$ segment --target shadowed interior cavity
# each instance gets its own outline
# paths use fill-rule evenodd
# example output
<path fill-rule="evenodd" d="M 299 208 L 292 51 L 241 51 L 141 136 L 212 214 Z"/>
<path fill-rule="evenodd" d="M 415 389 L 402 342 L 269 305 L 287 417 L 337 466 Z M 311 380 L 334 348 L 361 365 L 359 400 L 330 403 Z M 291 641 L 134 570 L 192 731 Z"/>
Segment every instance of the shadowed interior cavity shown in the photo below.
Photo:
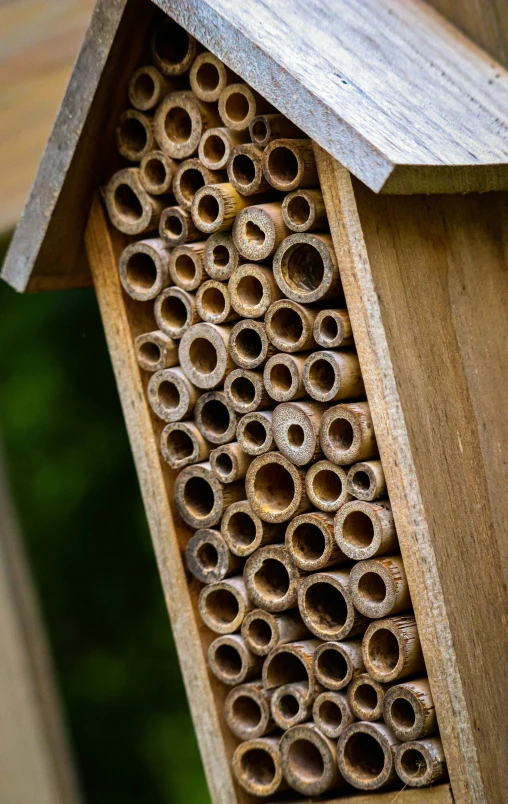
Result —
<path fill-rule="evenodd" d="M 226 100 L 225 107 L 226 115 L 235 123 L 240 123 L 245 120 L 249 112 L 249 103 L 247 98 L 242 92 L 232 92 Z"/>
<path fill-rule="evenodd" d="M 231 625 L 239 613 L 239 606 L 237 598 L 231 591 L 224 589 L 219 589 L 210 592 L 206 597 L 206 609 L 209 616 L 213 621 L 219 625 Z"/>
<path fill-rule="evenodd" d="M 222 138 L 216 134 L 211 134 L 206 139 L 203 146 L 203 152 L 206 159 L 211 165 L 220 164 L 224 158 L 226 151 L 226 146 Z"/>
<path fill-rule="evenodd" d="M 294 225 L 299 226 L 307 224 L 309 220 L 311 212 L 310 206 L 308 200 L 303 196 L 295 196 L 287 203 L 287 213 L 289 221 Z"/>
<path fill-rule="evenodd" d="M 255 477 L 254 484 L 254 493 L 257 503 L 265 510 L 277 513 L 283 512 L 290 506 L 294 499 L 295 493 L 295 486 L 294 481 L 290 473 L 285 467 L 278 463 L 272 462 L 264 465 L 260 467 Z"/>
<path fill-rule="evenodd" d="M 217 437 L 223 435 L 229 428 L 231 420 L 229 411 L 227 407 L 221 400 L 216 399 L 212 399 L 205 402 L 201 411 L 201 419 L 204 429 L 209 433 Z"/>
<path fill-rule="evenodd" d="M 396 668 L 400 657 L 400 650 L 397 638 L 391 631 L 385 628 L 379 628 L 371 637 L 368 643 L 368 655 L 372 664 L 379 672 L 390 673 Z"/>
<path fill-rule="evenodd" d="M 208 482 L 203 478 L 198 476 L 188 478 L 184 486 L 183 497 L 188 510 L 196 519 L 204 519 L 212 512 L 215 500 L 215 496 L 212 488 Z"/>
<path fill-rule="evenodd" d="M 342 532 L 345 542 L 352 546 L 360 548 L 366 548 L 370 546 L 374 538 L 374 526 L 370 516 L 360 510 L 348 513 L 343 522 Z"/>
<path fill-rule="evenodd" d="M 322 557 L 326 547 L 326 542 L 322 530 L 315 524 L 308 522 L 303 522 L 295 528 L 292 534 L 291 541 L 292 549 L 295 555 L 302 560 L 307 561 L 313 561 L 318 560 Z"/>
<path fill-rule="evenodd" d="M 243 511 L 236 511 L 229 517 L 227 528 L 230 539 L 238 546 L 249 547 L 254 541 L 256 534 L 256 527 L 254 522 L 250 515 Z"/>
<path fill-rule="evenodd" d="M 155 50 L 161 60 L 167 64 L 173 66 L 181 64 L 188 54 L 190 42 L 187 32 L 181 26 L 174 22 L 167 21 L 158 29 L 155 37 L 154 44 Z"/>
<path fill-rule="evenodd" d="M 381 603 L 385 600 L 387 591 L 385 583 L 381 575 L 375 572 L 367 572 L 362 575 L 358 583 L 358 592 L 361 598 L 366 602 Z"/>
<path fill-rule="evenodd" d="M 198 373 L 206 375 L 211 374 L 217 366 L 218 359 L 216 349 L 212 342 L 207 339 L 201 337 L 197 337 L 192 342 L 189 349 L 189 359 L 193 367 Z"/>
<path fill-rule="evenodd" d="M 159 347 L 155 342 L 151 341 L 145 341 L 140 345 L 139 350 L 140 355 L 144 360 L 146 362 L 154 366 L 158 363 L 161 357 L 161 351 Z"/>
<path fill-rule="evenodd" d="M 129 184 L 120 183 L 115 190 L 114 199 L 116 209 L 119 215 L 134 223 L 140 220 L 143 214 L 143 209 L 140 200 Z"/>
<path fill-rule="evenodd" d="M 157 268 L 155 263 L 151 256 L 143 252 L 139 251 L 134 253 L 127 259 L 126 270 L 126 276 L 128 284 L 137 292 L 144 292 L 152 289 L 157 279 Z"/>
<path fill-rule="evenodd" d="M 348 610 L 346 602 L 343 595 L 338 588 L 327 582 L 317 582 L 308 588 L 305 595 L 305 602 L 307 614 L 314 626 L 328 630 L 332 630 L 344 626 L 347 620 Z"/>
<path fill-rule="evenodd" d="M 255 573 L 253 577 L 253 583 L 256 590 L 266 601 L 279 601 L 283 599 L 288 592 L 290 587 L 290 579 L 286 566 L 276 559 L 271 558 L 267 558 L 262 561 L 260 568 Z"/>
<path fill-rule="evenodd" d="M 268 752 L 260 748 L 253 748 L 244 753 L 241 760 L 241 765 L 242 771 L 246 779 L 253 785 L 263 787 L 271 785 L 275 777 L 276 771 L 274 760 Z"/>
<path fill-rule="evenodd" d="M 339 499 L 343 491 L 343 486 L 339 475 L 335 472 L 329 469 L 322 469 L 317 471 L 312 480 L 312 486 L 314 494 L 321 502 L 328 504 L 333 504 Z"/>
<path fill-rule="evenodd" d="M 347 741 L 344 750 L 344 756 L 346 767 L 364 782 L 372 781 L 378 777 L 384 769 L 385 759 L 383 751 L 377 740 L 368 733 L 358 732 L 351 735 Z"/>
<path fill-rule="evenodd" d="M 313 783 L 317 782 L 322 778 L 324 771 L 324 761 L 320 751 L 310 740 L 302 739 L 298 739 L 291 744 L 288 753 L 288 761 L 289 767 L 294 776 L 303 781 L 309 783 Z"/>
<path fill-rule="evenodd" d="M 185 431 L 174 429 L 168 435 L 166 441 L 168 451 L 174 459 L 179 461 L 184 460 L 192 456 L 194 451 L 194 445 L 190 436 Z"/>
<path fill-rule="evenodd" d="M 140 154 L 147 145 L 147 132 L 142 122 L 137 117 L 127 117 L 121 122 L 119 136 L 120 142 L 132 152 Z"/>
<path fill-rule="evenodd" d="M 288 186 L 298 177 L 298 161 L 293 151 L 283 145 L 273 148 L 268 158 L 268 169 L 271 176 L 281 184 Z"/>
<path fill-rule="evenodd" d="M 169 109 L 166 115 L 164 126 L 166 135 L 170 141 L 178 145 L 185 143 L 189 140 L 192 132 L 192 122 L 189 113 L 183 107 L 175 106 Z"/>

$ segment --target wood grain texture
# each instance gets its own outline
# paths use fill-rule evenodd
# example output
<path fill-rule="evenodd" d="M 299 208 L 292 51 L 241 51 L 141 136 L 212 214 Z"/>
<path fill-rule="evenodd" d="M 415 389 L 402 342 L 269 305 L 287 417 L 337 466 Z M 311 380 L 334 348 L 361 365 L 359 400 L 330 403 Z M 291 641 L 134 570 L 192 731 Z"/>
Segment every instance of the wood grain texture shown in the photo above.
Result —
<path fill-rule="evenodd" d="M 455 804 L 449 785 L 443 784 L 429 788 L 421 789 L 412 789 L 392 790 L 388 792 L 370 792 L 366 794 L 357 793 L 353 795 L 330 798 L 325 797 L 318 800 L 323 804 L 446 804 Z M 315 804 L 315 799 L 299 799 L 298 802 L 287 802 L 287 804 Z"/>
<path fill-rule="evenodd" d="M 505 0 L 427 0 L 435 9 L 461 30 L 470 38 L 506 67 L 508 63 L 508 16 Z"/>

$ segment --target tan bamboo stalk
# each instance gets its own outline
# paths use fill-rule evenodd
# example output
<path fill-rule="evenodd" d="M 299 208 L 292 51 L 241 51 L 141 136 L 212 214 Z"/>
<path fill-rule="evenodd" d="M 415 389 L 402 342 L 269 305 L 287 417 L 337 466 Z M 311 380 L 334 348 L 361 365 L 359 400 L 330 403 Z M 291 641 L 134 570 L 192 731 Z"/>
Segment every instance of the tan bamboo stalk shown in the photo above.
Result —
<path fill-rule="evenodd" d="M 313 719 L 316 726 L 324 735 L 330 739 L 338 739 L 348 726 L 352 724 L 356 719 L 349 705 L 346 694 L 341 692 L 327 691 L 323 691 L 315 700 L 313 706 Z"/>
<path fill-rule="evenodd" d="M 175 171 L 173 181 L 173 192 L 180 207 L 190 212 L 194 198 L 198 190 L 209 184 L 216 184 L 225 181 L 226 175 L 224 171 L 213 171 L 204 166 L 198 158 L 190 158 L 180 163 Z"/>
<path fill-rule="evenodd" d="M 231 690 L 226 698 L 224 706 L 224 714 L 226 722 L 232 733 L 241 740 L 257 739 L 268 734 L 276 729 L 276 725 L 272 719 L 270 707 L 270 694 L 266 692 L 260 681 L 254 681 L 236 687 Z"/>
<path fill-rule="evenodd" d="M 317 348 L 313 333 L 313 325 L 316 317 L 317 311 L 287 299 L 281 299 L 273 303 L 268 310 L 265 319 L 266 332 L 269 339 L 274 346 L 284 352 L 292 353 Z"/>
<path fill-rule="evenodd" d="M 372 622 L 365 633 L 362 644 L 363 659 L 367 671 L 374 680 L 386 683 L 407 677 L 423 671 L 425 667 L 417 626 L 413 616 L 407 615 L 394 617 Z"/>
<path fill-rule="evenodd" d="M 275 349 L 270 343 L 267 337 L 264 325 L 258 321 L 248 320 L 243 320 L 234 325 L 231 331 L 229 342 L 229 351 L 232 358 L 239 367 L 247 369 L 254 369 L 265 364 L 268 359 L 274 354 Z"/>
<path fill-rule="evenodd" d="M 236 634 L 220 635 L 210 644 L 208 652 L 208 665 L 213 674 L 221 681 L 229 686 L 235 686 L 246 682 L 258 676 L 261 669 L 262 659 L 249 652 L 240 635 Z"/>
<path fill-rule="evenodd" d="M 133 107 L 141 111 L 148 111 L 154 109 L 165 95 L 176 89 L 176 83 L 168 80 L 154 65 L 144 65 L 137 69 L 132 76 L 128 88 L 128 94 L 129 100 Z"/>
<path fill-rule="evenodd" d="M 245 83 L 235 83 L 227 86 L 223 91 L 220 96 L 218 104 L 218 110 L 223 123 L 227 127 L 236 131 L 248 131 L 250 123 L 256 115 L 265 112 L 273 111 L 273 107 L 261 96 Z"/>
<path fill-rule="evenodd" d="M 264 798 L 274 795 L 286 789 L 287 785 L 282 772 L 279 747 L 279 737 L 264 737 L 262 738 L 245 741 L 238 746 L 233 756 L 232 764 L 235 777 L 240 786 L 249 793 Z"/>
<path fill-rule="evenodd" d="M 285 196 L 282 205 L 282 211 L 283 219 L 287 228 L 294 232 L 318 231 L 327 229 L 327 219 L 326 212 L 321 192 L 319 189 L 298 189 Z"/>
<path fill-rule="evenodd" d="M 374 460 L 355 463 L 348 471 L 347 484 L 347 488 L 349 493 L 358 499 L 369 502 L 383 497 L 387 495 L 387 487 L 382 465 L 380 460 Z"/>
<path fill-rule="evenodd" d="M 238 419 L 237 415 L 222 391 L 212 391 L 200 395 L 195 408 L 195 421 L 198 428 L 206 440 L 215 445 L 225 444 L 234 440 Z"/>
<path fill-rule="evenodd" d="M 229 373 L 224 382 L 224 391 L 226 395 L 236 412 L 245 414 L 253 412 L 261 408 L 265 408 L 269 405 L 271 400 L 264 387 L 262 372 L 256 372 L 238 368 Z"/>
<path fill-rule="evenodd" d="M 201 618 L 208 628 L 218 634 L 229 634 L 239 630 L 246 613 L 252 609 L 247 593 L 243 578 L 240 574 L 205 586 L 201 591 L 198 601 L 198 607 Z"/>
<path fill-rule="evenodd" d="M 210 104 L 206 104 L 199 100 L 190 91 L 178 91 L 166 95 L 157 108 L 154 118 L 154 128 L 155 138 L 161 149 L 174 159 L 185 159 L 196 153 L 203 133 L 208 129 L 219 125 L 220 121 L 215 107 Z"/>
<path fill-rule="evenodd" d="M 420 678 L 392 686 L 385 697 L 383 714 L 386 723 L 392 730 L 399 740 L 406 742 L 423 738 L 433 734 L 438 730 L 435 708 L 428 678 Z"/>
<path fill-rule="evenodd" d="M 155 331 L 138 336 L 135 340 L 135 350 L 138 363 L 143 370 L 152 372 L 178 365 L 178 350 L 177 343 L 171 338 L 161 331 Z"/>
<path fill-rule="evenodd" d="M 228 84 L 232 83 L 239 78 L 212 53 L 206 51 L 198 55 L 194 61 L 190 70 L 189 78 L 191 88 L 197 98 L 204 102 L 211 103 L 217 102 L 222 92 Z"/>
<path fill-rule="evenodd" d="M 292 462 L 298 466 L 303 466 L 321 458 L 322 454 L 319 439 L 319 431 L 321 418 L 325 408 L 320 402 L 309 401 L 281 403 L 273 410 L 272 424 L 274 439 L 281 453 Z"/>
<path fill-rule="evenodd" d="M 188 292 L 177 287 L 173 286 L 165 289 L 156 297 L 154 308 L 154 313 L 157 324 L 160 330 L 173 339 L 180 339 L 186 330 L 199 320 L 196 305 L 195 294 Z"/>
<path fill-rule="evenodd" d="M 196 40 L 179 25 L 168 17 L 159 19 L 152 35 L 151 42 L 151 51 L 153 60 L 161 72 L 167 76 L 179 76 L 187 72 L 195 58 L 198 46 Z"/>
<path fill-rule="evenodd" d="M 362 638 L 354 638 L 341 641 L 329 641 L 322 644 L 315 653 L 313 667 L 316 678 L 322 685 L 328 689 L 337 691 L 346 688 L 352 679 L 365 671 L 362 652 Z"/>
<path fill-rule="evenodd" d="M 401 555 L 391 555 L 358 562 L 352 569 L 350 577 L 350 587 L 354 604 L 358 611 L 373 619 L 381 618 L 407 611 L 411 609 L 411 599 L 405 571 Z"/>
<path fill-rule="evenodd" d="M 227 284 L 216 280 L 208 279 L 201 284 L 196 293 L 196 300 L 197 312 L 203 321 L 214 324 L 221 324 L 238 318 L 238 315 L 231 305 L 229 290 Z"/>
<path fill-rule="evenodd" d="M 310 397 L 321 402 L 328 402 L 363 397 L 365 393 L 361 370 L 356 352 L 350 351 L 316 351 L 307 358 L 303 371 L 303 383 Z"/>
<path fill-rule="evenodd" d="M 313 672 L 313 657 L 315 652 L 322 643 L 316 639 L 304 639 L 277 646 L 265 659 L 262 669 L 262 678 L 265 689 L 269 691 L 286 684 L 304 681 L 307 685 L 307 701 L 312 701 L 316 693 L 321 691 Z"/>
<path fill-rule="evenodd" d="M 339 739 L 337 746 L 337 759 L 340 772 L 346 781 L 357 789 L 366 791 L 377 790 L 393 782 L 396 777 L 394 759 L 399 742 L 386 725 L 379 723 L 358 722 L 350 725 L 343 733 Z"/>
<path fill-rule="evenodd" d="M 228 507 L 224 513 L 221 524 L 221 532 L 226 543 L 233 554 L 242 557 L 247 557 L 259 548 L 267 544 L 281 542 L 283 535 L 282 526 L 264 522 L 255 514 L 247 500 L 243 500 L 235 503 Z"/>
<path fill-rule="evenodd" d="M 201 232 L 194 226 L 190 212 L 184 210 L 177 206 L 172 206 L 164 209 L 160 217 L 159 224 L 159 234 L 170 247 L 174 248 L 178 246 L 183 245 L 187 242 L 193 242 L 202 240 L 203 236 Z"/>
<path fill-rule="evenodd" d="M 268 182 L 276 189 L 286 193 L 301 188 L 310 188 L 319 186 L 319 182 L 316 168 L 312 143 L 310 139 L 298 139 L 280 138 L 269 143 L 263 153 L 263 171 Z"/>
<path fill-rule="evenodd" d="M 306 577 L 299 586 L 298 593 L 298 606 L 302 619 L 308 628 L 314 635 L 323 640 L 340 640 L 364 632 L 368 622 L 366 618 L 354 609 L 349 589 L 349 570 L 341 569 L 333 571 L 314 573 Z"/>
<path fill-rule="evenodd" d="M 141 160 L 139 176 L 141 183 L 148 193 L 155 195 L 162 195 L 171 193 L 176 164 L 170 157 L 160 150 L 151 150 Z"/>
<path fill-rule="evenodd" d="M 321 445 L 324 453 L 329 460 L 340 465 L 347 465 L 360 461 L 378 457 L 378 449 L 368 402 L 350 402 L 332 407 L 323 415 L 320 434 Z"/>
<path fill-rule="evenodd" d="M 219 480 L 224 483 L 230 483 L 245 477 L 248 467 L 252 461 L 252 457 L 245 454 L 237 442 L 233 442 L 227 444 L 221 445 L 214 449 L 210 454 L 210 463 L 214 472 Z"/>
<path fill-rule="evenodd" d="M 288 460 L 278 452 L 270 452 L 256 457 L 250 466 L 246 476 L 246 487 L 247 497 L 253 509 L 264 521 L 277 523 L 287 521 L 297 515 L 310 510 L 311 505 L 305 490 L 304 477 L 304 471 L 296 467 Z"/>
<path fill-rule="evenodd" d="M 159 238 L 153 238 L 132 243 L 123 250 L 119 262 L 119 274 L 123 289 L 130 296 L 137 301 L 147 301 L 155 298 L 169 282 L 169 265 L 170 251 L 164 241 Z"/>
<path fill-rule="evenodd" d="M 261 609 L 255 609 L 246 615 L 242 623 L 241 634 L 248 648 L 254 653 L 261 656 L 266 656 L 278 646 L 304 639 L 310 636 L 308 630 L 303 622 L 297 609 L 276 613 L 267 612 Z"/>
<path fill-rule="evenodd" d="M 208 237 L 203 254 L 203 262 L 206 272 L 210 278 L 220 281 L 227 281 L 235 270 L 239 263 L 239 255 L 238 251 L 234 245 L 231 235 L 223 232 L 216 232 Z"/>
<path fill-rule="evenodd" d="M 231 553 L 221 535 L 217 530 L 209 529 L 200 529 L 192 536 L 187 545 L 186 550 L 187 565 L 191 574 L 201 582 L 207 584 L 213 584 L 241 571 L 243 561 Z"/>
<path fill-rule="evenodd" d="M 344 504 L 352 499 L 346 488 L 347 476 L 344 468 L 337 466 L 326 460 L 322 460 L 312 465 L 308 470 L 306 476 L 306 489 L 310 500 L 319 510 L 329 513 L 335 512 Z"/>
<path fill-rule="evenodd" d="M 280 686 L 273 693 L 271 697 L 271 711 L 272 717 L 275 722 L 281 729 L 285 730 L 311 719 L 312 715 L 312 701 L 307 701 L 307 683 L 303 681 Z"/>
<path fill-rule="evenodd" d="M 195 226 L 206 234 L 210 234 L 221 231 L 227 231 L 231 229 L 237 214 L 244 208 L 253 204 L 254 200 L 242 196 L 234 189 L 230 183 L 226 182 L 213 185 L 207 185 L 197 191 L 192 204 L 191 213 Z"/>
<path fill-rule="evenodd" d="M 426 787 L 447 777 L 447 771 L 446 760 L 441 741 L 438 736 L 404 743 L 398 747 L 395 758 L 395 766 L 397 774 L 404 784 L 415 788 Z"/>
<path fill-rule="evenodd" d="M 328 349 L 340 347 L 345 347 L 354 345 L 354 340 L 349 315 L 347 310 L 332 310 L 328 309 L 319 311 L 314 323 L 314 336 L 317 344 L 323 348 Z"/>
<path fill-rule="evenodd" d="M 303 367 L 307 356 L 306 352 L 301 355 L 276 353 L 268 359 L 264 368 L 263 377 L 266 390 L 273 399 L 279 402 L 287 402 L 291 400 L 298 400 L 306 397 L 306 392 L 303 383 Z"/>
<path fill-rule="evenodd" d="M 156 415 L 167 422 L 177 422 L 190 416 L 193 411 L 199 396 L 199 391 L 188 379 L 180 367 L 175 367 L 154 373 L 149 382 L 147 392 L 149 404 Z"/>
<path fill-rule="evenodd" d="M 336 564 L 343 563 L 348 560 L 337 545 L 335 541 L 333 527 L 333 517 L 320 512 L 311 512 L 294 518 L 286 529 L 285 543 L 292 560 L 299 569 L 308 572 L 313 572 Z"/>
<path fill-rule="evenodd" d="M 193 383 L 201 389 L 212 389 L 222 384 L 228 372 L 233 369 L 234 365 L 227 348 L 229 335 L 231 328 L 227 326 L 219 326 L 209 323 L 197 323 L 185 331 L 180 341 L 179 352 L 179 358 L 182 369 Z"/>
<path fill-rule="evenodd" d="M 280 745 L 283 772 L 290 786 L 299 793 L 306 796 L 318 796 L 344 783 L 338 771 L 336 755 L 336 745 L 318 729 L 312 722 L 295 726 L 283 734 Z"/>
<path fill-rule="evenodd" d="M 164 198 L 149 195 L 142 185 L 139 176 L 139 168 L 124 168 L 113 175 L 105 188 L 105 200 L 110 221 L 119 231 L 129 235 L 140 235 L 157 229 L 161 213 L 167 204 Z"/>
<path fill-rule="evenodd" d="M 247 136 L 245 132 L 240 132 L 234 131 L 225 127 L 210 128 L 204 133 L 201 139 L 198 150 L 198 155 L 200 160 L 204 166 L 212 170 L 221 170 L 226 169 L 231 152 L 234 147 L 247 141 Z"/>
<path fill-rule="evenodd" d="M 267 266 L 250 263 L 244 263 L 234 270 L 229 280 L 228 287 L 232 306 L 241 317 L 256 318 L 263 316 L 273 302 L 280 298 L 281 292 L 275 282 L 271 268 Z"/>
<path fill-rule="evenodd" d="M 272 428 L 272 411 L 256 411 L 242 417 L 238 423 L 236 435 L 242 449 L 249 455 L 258 456 L 270 451 L 274 447 Z"/>
<path fill-rule="evenodd" d="M 116 144 L 119 154 L 125 159 L 132 162 L 140 162 L 150 151 L 154 150 L 155 142 L 153 131 L 153 123 L 151 115 L 142 112 L 135 109 L 127 109 L 119 117 L 115 130 L 115 136 Z"/>
<path fill-rule="evenodd" d="M 270 202 L 245 208 L 236 216 L 233 228 L 233 240 L 240 253 L 245 259 L 257 261 L 264 260 L 271 257 L 280 244 L 290 233 L 282 219 L 280 202 Z"/>
<path fill-rule="evenodd" d="M 283 544 L 263 546 L 248 557 L 244 569 L 244 576 L 248 594 L 255 607 L 272 612 L 279 612 L 293 608 L 297 605 L 298 586 L 303 576 L 301 571 L 292 563 L 290 555 Z"/>
<path fill-rule="evenodd" d="M 274 255 L 273 262 L 274 275 L 278 285 L 286 296 L 293 301 L 306 304 L 329 298 L 342 297 L 342 286 L 336 257 L 330 235 L 324 234 L 295 233 L 286 238 L 281 244 Z"/>
<path fill-rule="evenodd" d="M 305 138 L 303 132 L 284 115 L 277 113 L 258 115 L 252 119 L 249 125 L 249 131 L 252 142 L 262 149 L 270 142 L 275 139 L 286 138 Z"/>
<path fill-rule="evenodd" d="M 175 422 L 166 425 L 161 434 L 161 452 L 164 459 L 172 469 L 179 470 L 188 465 L 205 461 L 209 458 L 210 446 L 203 437 L 193 422 Z"/>
<path fill-rule="evenodd" d="M 255 145 L 251 143 L 247 143 L 234 146 L 231 151 L 227 164 L 228 179 L 234 188 L 243 195 L 248 196 L 257 194 L 261 192 L 265 192 L 271 188 L 263 175 L 262 166 L 262 151 Z"/>
<path fill-rule="evenodd" d="M 178 246 L 172 249 L 169 256 L 169 272 L 171 279 L 176 286 L 188 292 L 196 290 L 205 278 L 205 274 L 203 264 L 204 241 L 193 242 Z"/>
<path fill-rule="evenodd" d="M 357 500 L 353 500 L 340 507 L 335 517 L 335 537 L 343 552 L 351 558 L 357 561 L 365 560 L 377 556 L 389 554 L 397 550 L 398 546 L 398 541 L 390 504 L 388 500 L 382 500 L 369 503 Z"/>
<path fill-rule="evenodd" d="M 198 529 L 212 527 L 220 521 L 223 512 L 226 507 L 245 495 L 243 481 L 225 485 L 220 483 L 214 475 L 208 462 L 185 467 L 176 478 L 174 490 L 174 496 L 177 508 L 183 520 L 192 527 Z"/>
<path fill-rule="evenodd" d="M 367 673 L 356 676 L 350 683 L 347 690 L 347 697 L 350 708 L 357 719 L 361 721 L 373 722 L 382 719 L 385 696 L 390 686 L 374 680 Z"/>

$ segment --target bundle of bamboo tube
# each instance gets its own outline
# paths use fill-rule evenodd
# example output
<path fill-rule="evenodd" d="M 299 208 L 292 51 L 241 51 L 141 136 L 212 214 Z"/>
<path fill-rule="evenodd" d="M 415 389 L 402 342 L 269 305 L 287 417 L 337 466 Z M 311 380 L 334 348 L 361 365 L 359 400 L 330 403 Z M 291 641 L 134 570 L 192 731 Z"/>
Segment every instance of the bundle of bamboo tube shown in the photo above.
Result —
<path fill-rule="evenodd" d="M 446 766 L 385 479 L 314 160 L 312 144 L 300 130 L 176 24 L 162 16 L 154 27 L 150 44 L 153 63 L 139 66 L 129 83 L 129 106 L 118 119 L 115 142 L 125 165 L 107 182 L 105 198 L 111 223 L 130 238 L 119 260 L 119 275 L 126 295 L 152 309 L 156 328 L 135 339 L 139 368 L 148 373 L 147 396 L 154 415 L 162 420 L 161 457 L 175 474 L 174 501 L 179 514 L 194 531 L 186 550 L 187 569 L 202 585 L 198 607 L 203 623 L 213 634 L 207 658 L 211 673 L 231 689 L 225 701 L 225 721 L 239 742 L 231 761 L 236 780 L 248 793 L 268 798 L 288 787 L 310 798 L 348 784 L 365 792 L 392 785 L 424 786 L 446 777 Z"/>

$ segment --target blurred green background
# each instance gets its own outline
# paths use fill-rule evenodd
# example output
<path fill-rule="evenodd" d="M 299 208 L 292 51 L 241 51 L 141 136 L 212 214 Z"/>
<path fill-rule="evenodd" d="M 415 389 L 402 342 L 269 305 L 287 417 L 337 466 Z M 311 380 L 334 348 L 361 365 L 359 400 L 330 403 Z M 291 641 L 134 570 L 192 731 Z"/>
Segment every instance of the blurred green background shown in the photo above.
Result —
<path fill-rule="evenodd" d="M 93 289 L 21 296 L 0 281 L 0 421 L 12 491 L 48 631 L 86 804 L 171 804 L 209 804 L 209 797 L 194 735 L 121 410 Z M 0 263 L 9 243 L 0 243 Z"/>

